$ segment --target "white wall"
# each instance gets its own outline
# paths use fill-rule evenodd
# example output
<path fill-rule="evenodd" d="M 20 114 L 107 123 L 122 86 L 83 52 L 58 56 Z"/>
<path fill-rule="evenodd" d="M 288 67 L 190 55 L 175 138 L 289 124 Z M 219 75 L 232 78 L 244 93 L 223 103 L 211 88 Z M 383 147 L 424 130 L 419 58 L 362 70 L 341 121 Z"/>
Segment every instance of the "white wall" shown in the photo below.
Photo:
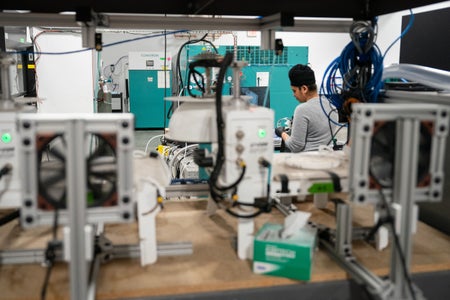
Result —
<path fill-rule="evenodd" d="M 285 46 L 307 46 L 309 49 L 309 63 L 311 67 L 315 72 L 317 85 L 320 86 L 323 75 L 331 62 L 340 55 L 343 49 L 350 41 L 349 33 L 307 33 L 285 32 L 277 32 L 276 37 L 282 39 Z"/>
<path fill-rule="evenodd" d="M 38 91 L 38 97 L 43 99 L 38 105 L 38 112 L 43 113 L 76 113 L 93 112 L 93 87 L 92 64 L 92 51 L 86 51 L 81 53 L 61 55 L 42 54 L 36 64 Z M 36 40 L 41 52 L 61 52 L 79 50 L 81 49 L 81 36 L 76 34 L 43 33 Z"/>
<path fill-rule="evenodd" d="M 102 74 L 107 76 L 111 74 L 109 66 L 117 63 L 120 58 L 124 56 L 128 56 L 128 53 L 133 51 L 152 52 L 162 52 L 167 51 L 168 57 L 175 55 L 179 48 L 187 39 L 178 37 L 169 33 L 165 39 L 161 31 L 156 31 L 153 33 L 148 32 L 137 33 L 115 32 L 111 31 L 102 33 L 103 44 L 106 45 L 101 53 L 101 62 L 100 62 Z M 128 78 L 128 57 L 125 57 L 118 63 L 114 72 L 111 77 L 113 81 L 116 92 L 122 92 L 125 96 L 125 79 Z M 120 43 L 125 41 L 125 43 Z"/>

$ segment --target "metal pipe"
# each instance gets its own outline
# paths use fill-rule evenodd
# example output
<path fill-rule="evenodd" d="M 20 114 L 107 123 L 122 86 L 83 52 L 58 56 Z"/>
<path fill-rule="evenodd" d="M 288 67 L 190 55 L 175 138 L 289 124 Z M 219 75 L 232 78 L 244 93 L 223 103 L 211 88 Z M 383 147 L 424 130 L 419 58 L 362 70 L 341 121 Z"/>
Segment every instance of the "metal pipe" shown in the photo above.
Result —
<path fill-rule="evenodd" d="M 4 102 L 8 101 L 12 101 L 11 99 L 10 80 L 10 76 L 9 69 L 11 65 L 15 64 L 15 60 L 11 57 L 1 52 L 0 57 L 0 68 L 1 88 L 1 92 L 2 90 L 0 101 L 3 103 L 0 105 L 0 109 L 4 104 Z"/>

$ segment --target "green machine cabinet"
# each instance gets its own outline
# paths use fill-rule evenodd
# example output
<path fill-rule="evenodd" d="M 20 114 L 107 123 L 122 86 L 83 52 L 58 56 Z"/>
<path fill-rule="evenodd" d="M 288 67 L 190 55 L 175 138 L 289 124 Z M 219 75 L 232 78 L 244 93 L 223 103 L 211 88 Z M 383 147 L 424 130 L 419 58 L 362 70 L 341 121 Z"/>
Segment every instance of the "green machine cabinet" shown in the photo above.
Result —
<path fill-rule="evenodd" d="M 171 88 L 172 72 L 169 68 L 170 62 L 165 63 L 164 55 L 160 53 L 130 52 L 129 57 L 129 90 L 130 112 L 134 114 L 135 118 L 135 129 L 158 129 L 163 128 L 168 124 L 167 115 L 168 104 L 163 98 L 171 96 Z"/>
<path fill-rule="evenodd" d="M 253 93 L 258 95 L 258 102 L 254 104 L 266 106 L 274 110 L 275 114 L 274 121 L 276 126 L 277 121 L 286 117 L 291 118 L 296 107 L 299 103 L 293 95 L 290 85 L 288 74 L 290 68 L 296 64 L 308 64 L 308 47 L 286 47 L 281 55 L 277 56 L 272 50 L 261 50 L 256 46 L 238 46 L 238 60 L 248 62 L 248 66 L 242 69 L 241 84 L 241 94 L 251 94 Z M 269 90 L 267 93 L 267 86 Z"/>
<path fill-rule="evenodd" d="M 308 64 L 308 47 L 303 46 L 297 47 L 286 47 L 281 55 L 275 55 L 274 51 L 270 50 L 262 50 L 257 46 L 237 46 L 237 50 L 232 46 L 221 46 L 217 48 L 219 54 L 223 55 L 228 52 L 238 53 L 236 60 L 241 61 L 245 61 L 248 65 L 242 69 L 240 80 L 241 94 L 250 96 L 252 103 L 272 108 L 275 111 L 274 126 L 277 126 L 277 121 L 285 117 L 291 118 L 296 107 L 299 103 L 295 98 L 291 90 L 288 74 L 290 68 L 296 64 Z M 187 60 L 189 61 L 196 55 L 204 51 L 212 51 L 209 46 L 193 45 L 187 46 Z M 231 86 L 225 81 L 223 94 L 231 94 L 230 90 Z M 228 70 L 226 78 L 230 78 L 232 71 Z"/>

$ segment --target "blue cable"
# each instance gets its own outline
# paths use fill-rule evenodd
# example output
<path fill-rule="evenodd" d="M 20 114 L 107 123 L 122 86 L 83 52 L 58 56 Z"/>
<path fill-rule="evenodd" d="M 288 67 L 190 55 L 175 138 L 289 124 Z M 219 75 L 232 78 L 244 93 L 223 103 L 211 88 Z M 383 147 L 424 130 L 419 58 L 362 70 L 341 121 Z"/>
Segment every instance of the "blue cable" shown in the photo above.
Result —
<path fill-rule="evenodd" d="M 407 26 L 406 27 L 399 37 L 396 38 L 390 45 L 385 52 L 383 56 L 383 60 L 387 53 L 395 43 L 399 40 L 409 31 L 412 26 L 414 22 L 415 16 L 414 18 L 414 14 L 412 10 L 413 9 L 409 9 L 410 13 L 410 19 Z"/>
<path fill-rule="evenodd" d="M 326 70 L 322 79 L 322 83 L 320 88 L 320 92 L 319 101 L 323 112 L 327 117 L 329 121 L 335 125 L 340 127 L 348 125 L 346 124 L 341 124 L 337 122 L 332 119 L 330 114 L 327 113 L 323 105 L 323 95 L 327 98 L 330 103 L 337 107 L 334 103 L 338 102 L 336 98 L 339 98 L 338 94 L 335 89 L 331 86 L 332 84 L 330 79 L 335 77 L 336 72 L 339 59 L 338 57 L 328 66 Z M 326 76 L 329 72 L 331 76 Z M 336 88 L 338 86 L 332 85 Z M 324 86 L 324 81 L 326 83 Z"/>
<path fill-rule="evenodd" d="M 341 109 L 345 101 L 344 94 L 353 94 L 363 102 L 377 102 L 379 93 L 382 86 L 383 57 L 379 48 L 373 41 L 373 30 L 370 29 L 353 38 L 352 36 L 352 41 L 345 46 L 340 55 L 330 63 L 324 75 L 320 91 L 323 96 L 338 109 Z M 342 75 L 342 86 L 340 87 L 336 81 L 338 72 Z"/>
<path fill-rule="evenodd" d="M 84 49 L 61 52 L 41 52 L 19 51 L 9 51 L 5 53 L 10 54 L 26 54 L 33 53 L 37 55 L 65 55 L 85 52 L 87 51 L 94 50 L 94 48 L 86 48 Z M 168 35 L 176 34 L 186 32 L 189 30 L 176 30 L 178 31 L 173 31 L 171 32 L 145 36 L 126 40 L 103 45 L 103 48 L 105 48 L 125 43 L 132 42 L 139 40 L 153 38 Z"/>

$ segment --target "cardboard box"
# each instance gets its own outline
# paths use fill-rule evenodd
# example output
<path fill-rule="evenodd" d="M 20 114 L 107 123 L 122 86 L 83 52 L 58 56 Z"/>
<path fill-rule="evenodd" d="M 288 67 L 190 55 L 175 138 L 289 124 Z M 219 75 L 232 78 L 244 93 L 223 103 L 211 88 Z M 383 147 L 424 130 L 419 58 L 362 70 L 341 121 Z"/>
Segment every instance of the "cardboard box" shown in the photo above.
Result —
<path fill-rule="evenodd" d="M 279 224 L 266 223 L 258 232 L 254 240 L 253 272 L 259 274 L 263 274 L 307 281 L 311 279 L 311 273 L 314 250 L 316 245 L 316 240 L 317 230 L 307 225 L 296 232 L 287 238 L 282 239 L 281 234 L 283 229 L 283 225 Z"/>

